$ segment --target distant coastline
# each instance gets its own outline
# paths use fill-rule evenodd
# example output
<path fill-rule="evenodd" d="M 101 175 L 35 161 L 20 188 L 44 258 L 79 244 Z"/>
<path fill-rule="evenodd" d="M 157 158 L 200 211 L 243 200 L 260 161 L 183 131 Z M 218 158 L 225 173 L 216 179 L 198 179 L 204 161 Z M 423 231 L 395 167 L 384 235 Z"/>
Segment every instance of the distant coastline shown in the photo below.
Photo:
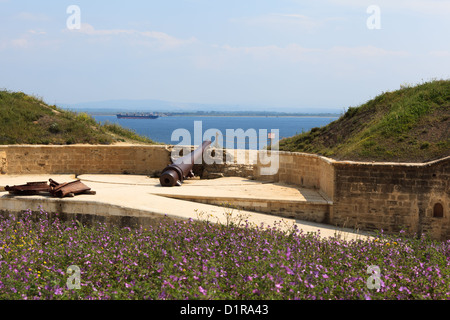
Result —
<path fill-rule="evenodd" d="M 193 116 L 212 117 L 339 117 L 341 114 L 322 113 L 314 114 L 293 114 L 275 113 L 265 114 L 251 113 L 241 114 L 232 112 L 228 113 L 224 112 L 219 114 L 199 113 L 177 113 L 165 114 L 168 116 L 190 116 L 195 117 Z"/>
<path fill-rule="evenodd" d="M 338 117 L 342 114 L 332 113 L 295 113 L 273 112 L 206 112 L 198 111 L 196 112 L 154 112 L 162 117 L 167 116 L 188 116 L 193 117 L 197 116 L 208 117 L 328 117 Z M 117 111 L 77 110 L 79 112 L 85 112 L 91 115 L 106 116 L 113 116 L 117 114 Z"/>

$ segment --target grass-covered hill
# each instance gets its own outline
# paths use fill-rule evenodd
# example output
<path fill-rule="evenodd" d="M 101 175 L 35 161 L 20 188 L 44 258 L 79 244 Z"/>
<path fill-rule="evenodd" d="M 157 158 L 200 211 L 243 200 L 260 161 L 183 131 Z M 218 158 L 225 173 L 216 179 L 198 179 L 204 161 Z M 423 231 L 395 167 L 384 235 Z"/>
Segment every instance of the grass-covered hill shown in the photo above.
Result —
<path fill-rule="evenodd" d="M 13 144 L 108 144 L 119 142 L 141 143 L 150 144 L 154 143 L 152 140 L 138 135 L 133 131 L 124 128 L 116 124 L 100 124 L 87 114 L 83 113 L 77 113 L 61 109 L 55 106 L 51 106 L 43 102 L 42 99 L 27 95 L 21 92 L 11 92 L 4 90 L 0 90 L 0 145 Z"/>
<path fill-rule="evenodd" d="M 410 162 L 424 162 L 448 156 L 450 155 L 450 80 L 437 80 L 414 86 L 402 86 L 400 90 L 384 93 L 358 107 L 351 107 L 337 120 L 322 128 L 314 128 L 307 132 L 280 141 L 280 150 L 313 153 L 319 154 L 339 160 Z"/>

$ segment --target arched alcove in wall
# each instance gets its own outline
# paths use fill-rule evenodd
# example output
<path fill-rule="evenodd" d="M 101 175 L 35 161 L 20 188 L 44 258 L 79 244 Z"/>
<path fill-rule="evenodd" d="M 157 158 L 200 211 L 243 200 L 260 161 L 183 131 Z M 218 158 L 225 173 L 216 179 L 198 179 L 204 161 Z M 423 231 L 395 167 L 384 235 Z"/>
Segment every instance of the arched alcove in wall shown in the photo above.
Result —
<path fill-rule="evenodd" d="M 441 203 L 435 203 L 434 207 L 433 208 L 433 217 L 440 218 L 442 218 L 444 216 L 443 207 Z"/>

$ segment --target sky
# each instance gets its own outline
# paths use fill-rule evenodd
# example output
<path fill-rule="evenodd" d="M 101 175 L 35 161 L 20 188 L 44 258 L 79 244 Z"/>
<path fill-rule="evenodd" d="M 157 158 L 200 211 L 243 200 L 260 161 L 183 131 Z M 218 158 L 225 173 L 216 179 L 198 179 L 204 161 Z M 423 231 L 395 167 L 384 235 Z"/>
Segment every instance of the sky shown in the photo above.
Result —
<path fill-rule="evenodd" d="M 153 99 L 190 103 L 233 105 L 243 109 L 255 107 L 267 110 L 287 110 L 299 112 L 340 111 L 351 106 L 357 106 L 384 92 L 396 90 L 405 85 L 413 85 L 432 80 L 450 78 L 450 0 L 317 0 L 313 1 L 285 0 L 188 0 L 149 1 L 127 0 L 55 1 L 0 0 L 0 87 L 12 91 L 20 91 L 40 97 L 50 104 L 59 104 L 121 99 Z M 70 10 L 74 4 L 80 10 Z"/>

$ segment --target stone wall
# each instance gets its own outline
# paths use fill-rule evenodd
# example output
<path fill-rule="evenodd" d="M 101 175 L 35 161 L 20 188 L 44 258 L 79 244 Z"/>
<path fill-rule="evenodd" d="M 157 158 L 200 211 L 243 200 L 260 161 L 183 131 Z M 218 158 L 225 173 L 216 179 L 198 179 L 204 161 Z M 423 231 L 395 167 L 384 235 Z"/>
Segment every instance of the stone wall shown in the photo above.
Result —
<path fill-rule="evenodd" d="M 4 151 L 0 151 L 0 174 L 5 174 L 6 172 L 6 163 L 7 165 L 6 152 Z"/>
<path fill-rule="evenodd" d="M 111 146 L 101 145 L 65 145 L 61 146 L 25 145 L 0 146 L 0 174 L 40 174 L 44 173 L 57 174 L 71 173 L 78 174 L 143 174 L 157 176 L 171 161 L 172 146 L 147 145 L 137 146 L 115 145 Z M 253 164 L 256 157 L 255 151 L 241 150 L 220 150 L 223 163 L 208 165 L 194 165 L 194 173 L 203 178 L 215 178 L 223 176 L 233 176 L 250 177 L 253 172 Z M 195 147 L 191 146 L 189 150 L 193 151 Z"/>
<path fill-rule="evenodd" d="M 261 168 L 266 166 L 263 165 L 258 161 L 254 168 L 254 175 L 257 179 L 264 180 L 270 180 L 278 182 L 296 185 L 301 187 L 317 189 L 317 190 L 321 191 L 322 195 L 329 199 L 333 198 L 334 190 L 334 181 L 335 177 L 333 164 L 335 161 L 327 158 L 312 154 L 284 152 L 277 152 L 269 153 L 269 156 L 273 156 L 278 155 L 279 168 L 277 173 L 272 175 L 261 175 Z"/>
<path fill-rule="evenodd" d="M 382 229 L 388 233 L 397 232 L 403 229 L 409 235 L 427 233 L 435 239 L 450 239 L 450 156 L 440 160 L 424 164 L 355 163 L 347 162 L 337 162 L 333 164 L 336 178 L 331 219 L 335 224 L 361 228 L 367 230 L 377 230 Z M 435 217 L 434 208 L 437 202 L 443 206 L 443 217 Z"/>
<path fill-rule="evenodd" d="M 36 146 L 32 145 L 12 145 L 8 146 L 0 146 L 0 173 L 5 174 L 40 174 L 44 173 L 59 174 L 69 173 L 80 174 L 90 173 L 95 174 L 154 174 L 161 170 L 170 163 L 170 152 L 166 146 L 129 146 L 81 145 L 45 146 L 40 145 Z"/>
<path fill-rule="evenodd" d="M 315 155 L 300 153 L 279 152 L 279 172 L 271 176 L 261 176 L 259 173 L 262 166 L 259 162 L 254 166 L 255 178 L 291 184 L 302 187 L 318 189 L 322 195 L 333 203 L 330 210 L 329 223 L 343 227 L 358 228 L 364 230 L 383 230 L 388 233 L 394 233 L 403 230 L 409 235 L 427 233 L 433 238 L 442 240 L 450 239 L 450 157 L 423 164 L 391 163 L 374 163 L 338 161 Z M 435 206 L 442 206 L 443 212 L 441 217 L 435 216 Z"/>
<path fill-rule="evenodd" d="M 224 177 L 242 177 L 249 178 L 253 177 L 254 165 L 256 162 L 258 152 L 255 150 L 232 150 L 211 148 L 211 155 L 212 153 L 210 164 L 205 164 L 199 165 L 194 168 L 194 173 L 204 179 L 210 179 Z M 216 161 L 220 159 L 222 161 Z"/>
<path fill-rule="evenodd" d="M 403 229 L 409 234 L 428 233 L 435 239 L 450 239 L 450 157 L 423 164 L 373 163 L 337 161 L 316 155 L 301 153 L 279 152 L 269 152 L 270 157 L 278 156 L 278 171 L 270 175 L 262 175 L 262 169 L 268 166 L 262 164 L 256 151 L 230 150 L 223 150 L 223 154 L 216 154 L 224 159 L 222 164 L 196 165 L 194 172 L 203 178 L 216 178 L 222 176 L 239 176 L 290 184 L 295 186 L 316 189 L 332 204 L 327 219 L 330 224 L 367 230 L 377 230 L 382 229 L 388 232 L 397 232 Z M 171 161 L 171 146 L 120 146 L 84 145 L 46 146 L 13 145 L 0 147 L 0 174 L 87 174 L 141 174 L 157 176 Z"/>

